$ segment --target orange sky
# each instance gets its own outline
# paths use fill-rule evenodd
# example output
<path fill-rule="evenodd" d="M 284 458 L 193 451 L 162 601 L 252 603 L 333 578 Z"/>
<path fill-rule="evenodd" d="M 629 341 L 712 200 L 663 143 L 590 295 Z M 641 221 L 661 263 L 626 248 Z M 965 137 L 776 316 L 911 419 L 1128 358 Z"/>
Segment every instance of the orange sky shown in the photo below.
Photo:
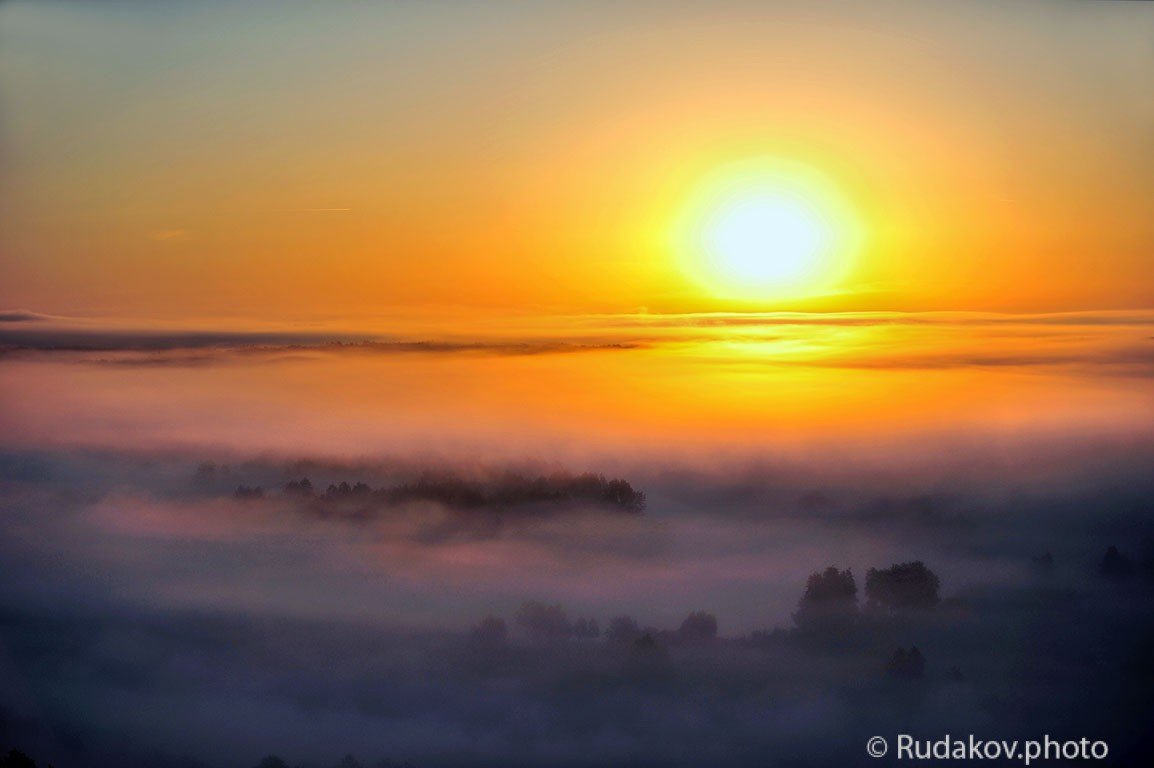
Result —
<path fill-rule="evenodd" d="M 1154 283 L 1148 279 L 1154 245 L 1154 100 L 1154 10 L 1141 3 L 805 4 L 561 4 L 422 7 L 416 4 L 199 4 L 16 1 L 0 8 L 0 98 L 4 99 L 0 304 L 54 313 L 124 316 L 290 318 L 412 310 L 468 317 L 472 308 L 559 313 L 749 309 L 986 309 L 1010 311 L 1134 308 L 1154 305 Z M 817 294 L 735 300 L 714 295 L 680 265 L 670 238 L 702 180 L 721 165 L 767 156 L 809 166 L 829 179 L 861 222 L 864 238 L 845 277 Z"/>

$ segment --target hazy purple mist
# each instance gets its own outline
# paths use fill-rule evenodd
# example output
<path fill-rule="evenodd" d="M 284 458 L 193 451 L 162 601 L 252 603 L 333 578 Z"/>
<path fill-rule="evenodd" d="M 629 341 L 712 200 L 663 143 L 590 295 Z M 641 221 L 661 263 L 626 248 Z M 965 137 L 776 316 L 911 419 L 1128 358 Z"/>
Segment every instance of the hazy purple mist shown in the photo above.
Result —
<path fill-rule="evenodd" d="M 11 351 L 0 367 L 0 566 L 0 740 L 63 766 L 252 766 L 269 751 L 299 765 L 328 766 L 350 751 L 365 764 L 384 758 L 420 765 L 856 765 L 869 735 L 976 733 L 986 738 L 1103 737 L 1118 755 L 1144 755 L 1149 709 L 1154 484 L 1144 369 L 1097 362 L 990 361 L 950 362 L 986 390 L 1066 380 L 1080 411 L 1048 398 L 1025 418 L 999 422 L 989 410 L 949 414 L 949 423 L 887 423 L 884 411 L 839 437 L 828 424 L 813 441 L 765 431 L 762 422 L 703 443 L 700 428 L 681 418 L 652 436 L 628 416 L 628 390 L 601 399 L 606 417 L 583 430 L 578 411 L 548 426 L 533 402 L 493 423 L 476 419 L 493 396 L 454 377 L 489 369 L 489 386 L 527 358 L 578 369 L 598 360 L 657 354 L 682 341 L 652 340 L 573 354 L 571 337 L 526 354 L 527 340 L 480 348 L 438 343 L 369 349 L 317 348 L 318 340 L 253 339 L 230 347 L 216 338 L 145 345 L 108 342 L 79 352 L 55 342 Z M 940 576 L 942 605 L 929 613 L 874 620 L 839 640 L 796 634 L 792 616 L 810 573 L 830 565 L 854 569 L 861 595 L 866 569 L 921 559 Z M 569 622 L 627 615 L 656 633 L 660 652 L 651 657 L 601 638 L 540 639 L 515 620 L 526 600 L 560 604 Z M 431 478 L 490 493 L 498 501 L 416 496 L 369 503 L 343 496 L 329 504 L 282 491 L 305 476 L 319 493 L 340 482 L 389 489 Z M 624 479 L 647 497 L 644 512 L 582 498 L 550 502 L 548 483 L 586 472 Z M 924 680 L 901 681 L 883 674 L 893 649 L 913 645 L 929 660 Z M 719 638 L 694 644 L 676 633 L 683 619 L 698 609 L 717 617 Z M 1116 544 L 1134 571 L 1129 578 L 1105 578 L 1098 568 L 1108 546 Z M 545 484 L 525 501 L 498 499 L 510 475 Z M 487 615 L 505 619 L 507 638 L 470 634 Z M 349 400 L 305 397 L 359 377 Z M 237 498 L 237 487 L 264 489 L 262 498 Z M 1033 560 L 1048 551 L 1054 566 L 1041 569 Z M 1131 406 L 1129 424 L 1110 404 Z"/>

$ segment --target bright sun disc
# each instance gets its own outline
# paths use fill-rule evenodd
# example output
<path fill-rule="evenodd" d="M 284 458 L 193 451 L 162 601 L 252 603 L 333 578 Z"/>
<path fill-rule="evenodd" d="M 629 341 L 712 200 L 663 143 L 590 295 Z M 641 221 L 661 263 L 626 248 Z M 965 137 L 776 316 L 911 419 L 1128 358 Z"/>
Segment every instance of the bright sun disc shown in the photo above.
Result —
<path fill-rule="evenodd" d="M 795 298 L 818 294 L 833 287 L 843 276 L 857 238 L 854 219 L 841 196 L 827 179 L 811 169 L 778 161 L 761 160 L 723 168 L 700 184 L 683 218 L 679 244 L 687 270 L 712 293 L 721 297 L 746 299 Z"/>
<path fill-rule="evenodd" d="M 829 227 L 816 210 L 802 200 L 793 199 L 784 194 L 758 193 L 741 197 L 720 207 L 706 224 L 703 241 L 706 251 L 718 271 L 731 280 L 747 282 L 759 286 L 772 286 L 797 283 L 805 278 L 819 266 L 818 261 L 829 240 Z"/>

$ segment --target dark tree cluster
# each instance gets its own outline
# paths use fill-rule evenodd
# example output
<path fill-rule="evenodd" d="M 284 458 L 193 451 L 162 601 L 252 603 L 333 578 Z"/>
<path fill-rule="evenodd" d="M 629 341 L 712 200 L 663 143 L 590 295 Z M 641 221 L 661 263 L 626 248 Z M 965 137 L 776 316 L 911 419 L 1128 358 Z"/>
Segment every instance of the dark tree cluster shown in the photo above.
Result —
<path fill-rule="evenodd" d="M 885 569 L 871 569 L 867 571 L 865 592 L 870 607 L 891 611 L 920 610 L 932 608 L 939 603 L 939 578 L 921 562 L 899 563 Z"/>
<path fill-rule="evenodd" d="M 603 640 L 610 645 L 629 648 L 634 648 L 638 642 L 653 642 L 663 647 L 708 643 L 718 639 L 718 622 L 714 615 L 705 611 L 692 611 L 682 622 L 677 630 L 660 630 L 650 626 L 643 627 L 629 615 L 619 615 L 611 618 L 603 633 L 596 618 L 581 618 L 571 621 L 561 604 L 549 604 L 537 601 L 527 601 L 519 607 L 513 622 L 523 636 L 535 643 L 557 643 L 569 640 Z M 477 647 L 493 648 L 503 645 L 509 638 L 509 628 L 501 617 L 489 616 L 474 626 L 469 635 L 470 642 Z"/>
<path fill-rule="evenodd" d="M 536 601 L 527 601 L 519 609 L 515 618 L 515 624 L 534 642 L 554 642 L 570 639 L 598 639 L 601 633 L 596 619 L 580 618 L 571 623 L 566 613 L 560 604 L 551 605 Z"/>
<path fill-rule="evenodd" d="M 572 636 L 577 639 L 598 639 L 601 635 L 599 625 L 596 619 L 586 618 L 578 618 L 574 623 L 572 627 Z"/>
<path fill-rule="evenodd" d="M 239 485 L 234 492 L 234 498 L 243 500 L 262 499 L 265 495 L 264 490 L 261 486 L 252 487 Z"/>
<path fill-rule="evenodd" d="M 313 485 L 309 479 L 306 477 L 298 481 L 296 480 L 288 482 L 284 487 L 284 493 L 288 495 L 304 497 L 312 497 L 314 493 Z"/>
<path fill-rule="evenodd" d="M 367 484 L 363 482 L 357 482 L 351 485 L 346 480 L 338 484 L 330 484 L 324 493 L 322 498 L 333 499 L 362 498 L 371 494 L 373 489 Z"/>
<path fill-rule="evenodd" d="M 1116 546 L 1111 545 L 1105 553 L 1099 565 L 1099 573 L 1106 578 L 1117 579 L 1125 579 L 1134 576 L 1137 570 L 1130 558 L 1122 554 Z"/>
<path fill-rule="evenodd" d="M 661 644 L 651 632 L 646 632 L 631 643 L 629 647 L 630 657 L 633 661 L 645 664 L 663 663 L 668 657 L 668 652 L 665 646 Z"/>
<path fill-rule="evenodd" d="M 884 569 L 868 569 L 866 579 L 867 606 L 873 611 L 883 613 L 896 613 L 931 609 L 939 604 L 940 579 L 921 561 L 896 564 Z M 840 570 L 832 565 L 823 572 L 815 572 L 808 578 L 805 591 L 794 614 L 795 622 L 801 630 L 842 629 L 853 623 L 858 616 L 857 585 L 851 570 Z"/>
<path fill-rule="evenodd" d="M 487 616 L 478 623 L 471 631 L 469 637 L 470 642 L 482 648 L 494 648 L 502 645 L 508 640 L 508 627 L 504 619 L 496 616 Z"/>
<path fill-rule="evenodd" d="M 347 754 L 335 764 L 334 768 L 415 768 L 410 762 L 402 762 L 386 759 L 381 760 L 368 766 L 362 763 L 351 754 Z M 284 760 L 275 754 L 270 754 L 259 761 L 254 768 L 291 768 Z"/>
<path fill-rule="evenodd" d="M 0 768 L 37 768 L 37 764 L 33 759 L 23 752 L 13 749 L 1 758 L 0 756 Z M 48 768 L 53 768 L 49 763 Z"/>
<path fill-rule="evenodd" d="M 715 640 L 718 632 L 718 623 L 716 617 L 704 611 L 695 611 L 690 613 L 682 623 L 678 630 L 679 639 L 691 643 L 700 643 Z"/>
<path fill-rule="evenodd" d="M 601 475 L 589 473 L 578 475 L 558 473 L 547 476 L 530 477 L 509 473 L 490 480 L 471 480 L 448 474 L 426 474 L 415 480 L 390 487 L 374 488 L 363 482 L 330 484 L 323 493 L 317 494 L 312 483 L 307 477 L 287 483 L 283 488 L 286 495 L 315 499 L 320 502 L 360 502 L 370 506 L 390 506 L 419 501 L 438 503 L 456 509 L 496 508 L 565 503 L 584 503 L 634 513 L 642 513 L 646 505 L 645 494 L 623 479 L 609 479 Z"/>
<path fill-rule="evenodd" d="M 211 461 L 206 461 L 199 464 L 196 469 L 193 478 L 194 482 L 198 484 L 209 484 L 217 482 L 219 480 L 228 480 L 232 478 L 232 472 L 230 466 L 226 464 L 219 465 Z"/>
<path fill-rule="evenodd" d="M 808 578 L 805 591 L 793 616 L 799 628 L 804 630 L 813 629 L 835 628 L 852 621 L 857 616 L 857 585 L 851 570 L 847 569 L 842 571 L 831 565 L 823 572 L 815 572 Z"/>
<path fill-rule="evenodd" d="M 913 646 L 907 651 L 899 647 L 891 657 L 886 667 L 886 673 L 891 677 L 902 679 L 919 679 L 924 676 L 926 663 L 924 657 L 917 647 Z"/>
<path fill-rule="evenodd" d="M 605 632 L 605 639 L 611 643 L 627 645 L 632 643 L 641 637 L 644 633 L 637 621 L 626 615 L 612 617 Z"/>
<path fill-rule="evenodd" d="M 1154 579 L 1154 539 L 1145 538 L 1137 545 L 1138 552 L 1136 556 L 1126 554 L 1117 545 L 1109 545 L 1097 563 L 1096 570 L 1099 575 L 1112 581 L 1125 582 L 1135 577 L 1143 575 Z M 1048 551 L 1041 555 L 1030 558 L 1031 564 L 1038 573 L 1045 574 L 1051 572 L 1055 566 L 1055 557 Z"/>
<path fill-rule="evenodd" d="M 623 479 L 608 479 L 602 475 L 589 473 L 574 476 L 563 473 L 556 473 L 548 476 L 528 477 L 509 473 L 490 481 L 471 481 L 451 476 L 427 475 L 413 482 L 382 491 L 392 503 L 417 500 L 428 501 L 440 501 L 450 506 L 497 506 L 504 507 L 539 503 L 584 502 L 639 513 L 645 509 L 645 495 Z"/>

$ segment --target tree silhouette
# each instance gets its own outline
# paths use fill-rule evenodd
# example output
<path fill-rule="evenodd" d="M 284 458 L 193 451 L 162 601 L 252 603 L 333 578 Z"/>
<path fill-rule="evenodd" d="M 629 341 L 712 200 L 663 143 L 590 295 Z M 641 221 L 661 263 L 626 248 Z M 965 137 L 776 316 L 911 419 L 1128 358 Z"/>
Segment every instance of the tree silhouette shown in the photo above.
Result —
<path fill-rule="evenodd" d="M 311 481 L 306 476 L 298 481 L 291 481 L 285 485 L 284 490 L 285 494 L 309 497 L 314 493 Z"/>
<path fill-rule="evenodd" d="M 1099 564 L 1099 573 L 1107 578 L 1118 579 L 1134 576 L 1135 568 L 1131 560 L 1121 553 L 1116 546 L 1110 545 Z"/>
<path fill-rule="evenodd" d="M 264 492 L 263 488 L 259 486 L 253 487 L 238 485 L 234 493 L 234 497 L 238 499 L 260 499 L 264 497 Z"/>
<path fill-rule="evenodd" d="M 265 757 L 257 764 L 256 768 L 289 768 L 286 762 L 278 756 L 270 754 Z"/>
<path fill-rule="evenodd" d="M 580 639 L 596 639 L 601 636 L 600 629 L 596 619 L 586 618 L 578 618 L 573 624 L 571 632 L 574 637 Z"/>
<path fill-rule="evenodd" d="M 642 636 L 642 631 L 638 623 L 633 618 L 626 615 L 612 617 L 605 632 L 605 639 L 611 643 L 620 644 L 630 644 Z"/>
<path fill-rule="evenodd" d="M 630 657 L 633 661 L 646 665 L 666 661 L 668 654 L 667 649 L 657 641 L 652 632 L 646 632 L 630 644 Z"/>
<path fill-rule="evenodd" d="M 0 759 L 0 768 L 36 768 L 36 763 L 26 754 L 14 749 Z"/>
<path fill-rule="evenodd" d="M 805 591 L 799 602 L 797 611 L 793 615 L 794 620 L 800 629 L 806 630 L 835 629 L 844 627 L 855 619 L 857 614 L 857 585 L 850 569 L 842 571 L 831 565 L 823 572 L 815 572 L 808 578 Z"/>
<path fill-rule="evenodd" d="M 572 628 L 564 611 L 560 604 L 549 605 L 536 601 L 526 601 L 519 609 L 515 618 L 516 624 L 533 640 L 539 642 L 553 642 L 566 639 L 572 634 Z"/>
<path fill-rule="evenodd" d="M 677 633 L 680 639 L 690 642 L 706 642 L 717 638 L 718 624 L 715 616 L 704 611 L 695 611 L 690 613 L 680 626 Z"/>
<path fill-rule="evenodd" d="M 928 609 L 938 605 L 940 579 L 920 561 L 906 563 L 896 564 L 886 569 L 869 569 L 866 576 L 865 592 L 871 606 L 895 611 Z"/>
<path fill-rule="evenodd" d="M 477 645 L 488 647 L 495 647 L 505 643 L 508 636 L 508 630 L 506 622 L 502 618 L 494 616 L 487 616 L 474 627 L 470 633 L 470 641 Z"/>
<path fill-rule="evenodd" d="M 925 659 L 917 647 L 913 646 L 908 652 L 899 647 L 891 657 L 886 667 L 887 674 L 892 677 L 902 679 L 919 679 L 924 676 L 925 666 Z"/>

